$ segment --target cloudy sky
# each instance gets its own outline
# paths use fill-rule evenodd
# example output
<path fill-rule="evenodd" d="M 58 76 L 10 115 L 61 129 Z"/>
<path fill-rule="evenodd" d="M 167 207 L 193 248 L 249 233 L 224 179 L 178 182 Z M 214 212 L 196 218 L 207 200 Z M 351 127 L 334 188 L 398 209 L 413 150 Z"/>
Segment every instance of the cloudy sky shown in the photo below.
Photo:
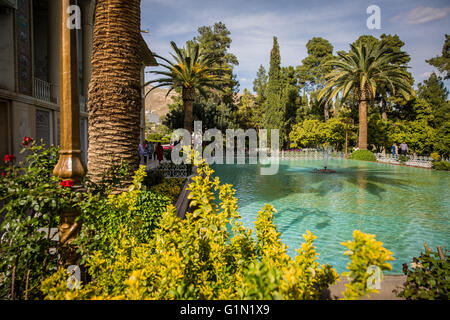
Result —
<path fill-rule="evenodd" d="M 277 35 L 280 47 L 282 66 L 292 65 L 297 66 L 306 55 L 306 42 L 314 37 L 322 37 L 331 42 L 335 51 L 348 50 L 349 44 L 363 34 L 379 37 L 383 33 L 398 34 L 405 43 L 404 50 L 411 55 L 410 67 L 417 84 L 427 78 L 435 69 L 424 61 L 441 53 L 446 31 L 450 34 L 450 0 L 389 0 L 385 1 L 347 0 L 231 0 L 142 0 L 142 29 L 150 31 L 144 37 L 152 51 L 163 56 L 169 56 L 170 48 L 169 42 L 173 40 L 180 46 L 197 35 L 198 26 L 211 25 L 221 20 L 230 31 L 232 40 L 230 51 L 238 57 L 239 65 L 234 69 L 240 84 L 240 92 L 245 88 L 252 90 L 252 83 L 260 64 L 268 69 L 273 37 Z M 381 29 L 368 30 L 366 23 L 370 15 L 365 12 L 370 5 L 378 5 L 381 11 Z M 446 86 L 450 90 L 450 81 L 446 81 Z"/>

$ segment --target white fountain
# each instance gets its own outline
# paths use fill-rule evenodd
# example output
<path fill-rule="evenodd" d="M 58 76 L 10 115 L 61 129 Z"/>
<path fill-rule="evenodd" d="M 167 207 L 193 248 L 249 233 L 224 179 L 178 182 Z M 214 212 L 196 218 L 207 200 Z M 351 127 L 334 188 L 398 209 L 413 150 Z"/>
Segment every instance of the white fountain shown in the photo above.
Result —
<path fill-rule="evenodd" d="M 336 171 L 327 168 L 328 166 L 328 160 L 329 154 L 328 147 L 328 143 L 325 143 L 324 146 L 324 168 L 322 169 L 317 170 L 318 172 L 323 173 L 335 173 Z"/>

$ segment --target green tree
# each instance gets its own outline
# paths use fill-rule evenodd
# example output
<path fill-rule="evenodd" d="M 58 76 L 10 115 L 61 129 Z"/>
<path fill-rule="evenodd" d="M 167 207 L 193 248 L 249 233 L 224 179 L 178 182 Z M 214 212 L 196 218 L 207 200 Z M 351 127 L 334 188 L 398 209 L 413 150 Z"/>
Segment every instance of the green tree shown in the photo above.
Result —
<path fill-rule="evenodd" d="M 202 26 L 198 28 L 198 36 L 194 37 L 193 42 L 198 44 L 202 53 L 208 60 L 213 61 L 212 67 L 226 71 L 220 71 L 216 75 L 222 77 L 222 82 L 220 83 L 221 91 L 213 91 L 209 93 L 210 98 L 214 99 L 215 103 L 224 103 L 230 107 L 233 103 L 233 96 L 238 90 L 239 84 L 233 71 L 235 66 L 239 65 L 237 57 L 228 51 L 230 48 L 232 41 L 230 36 L 231 32 L 227 28 L 225 24 L 221 22 L 217 22 L 212 26 Z"/>
<path fill-rule="evenodd" d="M 268 80 L 268 75 L 264 67 L 260 64 L 256 77 L 253 82 L 253 91 L 255 92 L 256 96 L 252 115 L 253 119 L 254 127 L 259 129 L 264 126 L 265 109 L 266 97 L 266 92 Z"/>
<path fill-rule="evenodd" d="M 281 68 L 281 81 L 282 85 L 281 100 L 280 110 L 282 119 L 280 129 L 283 146 L 289 145 L 289 134 L 293 126 L 296 122 L 296 116 L 297 110 L 301 103 L 301 98 L 299 95 L 299 90 L 297 85 L 297 81 L 296 72 L 294 67 L 290 66 Z"/>
<path fill-rule="evenodd" d="M 404 57 L 405 53 L 399 52 L 392 52 L 384 43 L 363 43 L 351 46 L 351 51 L 347 54 L 339 53 L 339 59 L 334 59 L 326 63 L 334 68 L 326 77 L 327 81 L 325 86 L 320 92 L 318 96 L 319 100 L 325 98 L 329 101 L 341 91 L 343 99 L 347 98 L 351 91 L 354 97 L 358 102 L 359 114 L 359 148 L 363 150 L 367 149 L 367 109 L 369 104 L 375 97 L 377 89 L 382 86 L 389 88 L 393 93 L 398 92 L 405 96 L 409 96 L 413 91 L 408 80 L 408 76 L 404 70 L 395 66 L 395 62 Z"/>
<path fill-rule="evenodd" d="M 160 63 L 159 65 L 167 69 L 167 71 L 149 71 L 151 73 L 165 77 L 152 80 L 145 84 L 159 83 L 147 92 L 150 92 L 159 87 L 168 86 L 169 88 L 166 97 L 173 89 L 181 89 L 182 95 L 184 114 L 184 128 L 192 132 L 193 120 L 193 105 L 196 95 L 196 89 L 206 100 L 207 96 L 206 89 L 210 89 L 223 90 L 220 85 L 223 81 L 220 75 L 227 69 L 213 66 L 215 62 L 214 58 L 205 56 L 200 50 L 199 45 L 188 42 L 186 48 L 181 49 L 176 46 L 175 42 L 171 41 L 171 45 L 175 54 L 171 54 L 175 61 L 174 63 L 169 60 L 158 55 L 154 55 L 168 64 Z"/>
<path fill-rule="evenodd" d="M 326 142 L 326 124 L 319 120 L 310 120 L 306 119 L 301 123 L 294 125 L 292 130 L 290 134 L 290 148 L 307 147 L 315 147 Z"/>
<path fill-rule="evenodd" d="M 391 120 L 383 119 L 382 116 L 377 112 L 370 114 L 368 121 L 368 144 L 373 145 L 378 152 L 382 151 L 382 149 L 389 150 L 389 149 L 394 141 L 392 132 L 393 128 L 393 124 Z"/>
<path fill-rule="evenodd" d="M 279 47 L 277 37 L 273 37 L 273 47 L 271 51 L 270 60 L 270 65 L 268 77 L 268 81 L 266 91 L 266 108 L 264 120 L 264 127 L 267 129 L 280 129 L 282 125 L 283 117 L 281 107 L 281 91 L 282 87 L 281 80 L 281 68 L 280 63 L 281 61 Z"/>
<path fill-rule="evenodd" d="M 418 85 L 418 96 L 427 102 L 431 106 L 434 119 L 433 124 L 436 129 L 446 122 L 450 121 L 450 104 L 447 99 L 448 95 L 448 90 L 446 89 L 441 77 L 439 77 L 433 72 L 428 79 Z"/>
<path fill-rule="evenodd" d="M 255 103 L 254 98 L 250 91 L 245 88 L 238 105 L 238 120 L 239 128 L 245 129 L 252 128 L 256 128 L 255 120 L 258 120 L 254 118 L 253 114 Z"/>
<path fill-rule="evenodd" d="M 325 124 L 325 141 L 339 150 L 342 150 L 344 145 L 345 145 L 346 129 L 345 119 L 339 118 L 330 118 Z"/>
<path fill-rule="evenodd" d="M 296 68 L 300 88 L 305 88 L 309 91 L 315 91 L 319 89 L 323 86 L 325 75 L 331 71 L 331 66 L 325 64 L 333 58 L 333 47 L 329 41 L 320 37 L 313 37 L 306 45 L 308 56 L 303 59 L 301 65 Z M 327 101 L 321 105 L 324 109 L 324 116 L 326 122 L 329 117 L 329 103 Z"/>
<path fill-rule="evenodd" d="M 380 106 L 383 119 L 387 120 L 387 114 L 390 109 L 395 105 L 399 108 L 403 106 L 407 101 L 408 97 L 404 97 L 397 92 L 392 92 L 389 88 L 385 86 L 381 86 L 378 93 L 380 101 Z M 398 35 L 393 35 L 382 34 L 380 38 L 381 43 L 383 43 L 394 52 L 403 52 L 402 48 L 405 44 L 399 37 Z M 408 74 L 409 79 L 411 87 L 414 83 L 414 80 L 411 74 L 407 71 L 408 65 L 411 59 L 409 55 L 404 52 L 405 54 L 397 59 L 394 64 L 396 66 L 403 69 L 406 74 Z"/>
<path fill-rule="evenodd" d="M 442 50 L 442 55 L 426 60 L 426 62 L 435 67 L 439 70 L 438 71 L 444 74 L 444 79 L 450 79 L 450 35 L 446 34 L 445 37 L 445 41 Z"/>
<path fill-rule="evenodd" d="M 392 136 L 393 141 L 398 143 L 402 141 L 406 142 L 410 151 L 419 154 L 430 154 L 433 150 L 433 146 L 435 139 L 436 132 L 434 128 L 430 127 L 426 119 L 420 119 L 422 120 L 408 121 L 404 121 L 396 122 L 393 127 L 393 131 Z"/>

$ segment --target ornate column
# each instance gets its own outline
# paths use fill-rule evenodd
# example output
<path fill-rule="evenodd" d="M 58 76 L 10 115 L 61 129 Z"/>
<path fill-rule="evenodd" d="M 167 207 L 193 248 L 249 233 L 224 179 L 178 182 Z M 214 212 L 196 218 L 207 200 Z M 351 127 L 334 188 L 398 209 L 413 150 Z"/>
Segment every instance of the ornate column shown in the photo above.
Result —
<path fill-rule="evenodd" d="M 85 173 L 81 160 L 80 139 L 80 110 L 77 65 L 76 29 L 70 29 L 67 25 L 67 20 L 69 16 L 67 10 L 70 5 L 71 0 L 61 0 L 60 23 L 60 109 L 61 148 L 59 161 L 54 169 L 53 174 L 65 180 L 71 180 L 75 183 L 75 188 L 81 188 L 81 181 Z M 59 228 L 60 246 L 60 255 L 61 253 L 60 265 L 64 267 L 72 265 L 77 265 L 79 259 L 72 244 L 78 233 L 80 228 L 80 223 L 76 221 L 79 215 L 79 211 L 72 209 L 68 209 L 61 213 L 61 224 Z"/>

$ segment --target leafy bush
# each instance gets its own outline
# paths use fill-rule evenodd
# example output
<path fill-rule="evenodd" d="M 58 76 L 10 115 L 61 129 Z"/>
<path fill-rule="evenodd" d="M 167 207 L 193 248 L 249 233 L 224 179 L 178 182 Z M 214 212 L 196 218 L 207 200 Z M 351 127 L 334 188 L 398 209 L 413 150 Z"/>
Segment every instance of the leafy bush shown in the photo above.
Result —
<path fill-rule="evenodd" d="M 377 160 L 376 157 L 371 151 L 367 150 L 356 150 L 358 151 L 354 151 L 349 157 L 349 159 L 355 160 L 370 161 L 375 161 Z"/>
<path fill-rule="evenodd" d="M 167 178 L 169 179 L 165 179 L 163 183 L 157 185 L 150 188 L 150 191 L 154 192 L 154 193 L 166 196 L 167 198 L 171 200 L 172 204 L 175 204 L 181 192 L 185 179 L 183 178 Z"/>
<path fill-rule="evenodd" d="M 344 253 L 344 255 L 350 255 L 352 261 L 347 265 L 348 272 L 343 273 L 343 276 L 347 276 L 351 279 L 350 283 L 345 285 L 347 289 L 344 293 L 344 299 L 356 299 L 361 296 L 373 293 L 377 293 L 377 290 L 368 288 L 367 282 L 368 282 L 370 275 L 367 270 L 372 266 L 378 267 L 382 271 L 387 270 L 391 270 L 392 266 L 387 261 L 395 260 L 392 256 L 393 253 L 382 247 L 382 243 L 375 240 L 375 235 L 365 234 L 356 229 L 353 233 L 354 241 L 343 242 L 342 245 L 346 246 L 349 250 Z"/>
<path fill-rule="evenodd" d="M 398 157 L 398 161 L 402 164 L 404 164 L 410 160 L 410 157 L 409 157 L 405 155 L 399 155 Z"/>
<path fill-rule="evenodd" d="M 450 257 L 447 250 L 443 250 L 444 258 L 442 261 L 439 254 L 440 253 L 432 251 L 425 243 L 425 252 L 421 254 L 418 258 L 414 257 L 410 270 L 406 263 L 403 266 L 403 271 L 407 278 L 404 288 L 398 293 L 398 296 L 411 300 L 423 299 L 438 300 L 450 300 Z"/>
<path fill-rule="evenodd" d="M 52 175 L 52 171 L 58 160 L 58 149 L 53 146 L 47 147 L 37 144 L 26 138 L 23 143 L 25 147 L 22 151 L 28 153 L 24 162 L 15 163 L 12 155 L 4 159 L 9 161 L 3 169 L 0 179 L 0 202 L 4 204 L 0 211 L 1 230 L 0 251 L 0 299 L 33 299 L 42 297 L 39 287 L 42 280 L 50 274 L 57 267 L 57 254 L 49 254 L 50 248 L 56 247 L 56 243 L 50 240 L 50 229 L 58 227 L 59 221 L 58 211 L 71 205 L 74 194 L 70 188 L 60 185 L 60 180 Z"/>
<path fill-rule="evenodd" d="M 144 179 L 143 184 L 148 188 L 150 188 L 163 182 L 164 180 L 164 175 L 162 171 L 157 169 L 152 169 L 148 171 L 147 174 Z"/>
<path fill-rule="evenodd" d="M 132 184 L 127 191 L 117 195 L 111 194 L 105 198 L 103 195 L 99 196 L 91 195 L 93 197 L 80 204 L 82 211 L 81 218 L 83 222 L 82 232 L 76 241 L 80 248 L 84 262 L 88 256 L 97 250 L 108 253 L 111 253 L 111 245 L 119 233 L 126 232 L 137 241 L 141 243 L 146 243 L 152 238 L 153 233 L 159 222 L 162 213 L 170 203 L 170 199 L 163 195 L 146 190 L 142 183 L 146 175 L 145 166 L 141 166 L 135 174 Z"/>
<path fill-rule="evenodd" d="M 439 161 L 441 157 L 440 157 L 439 153 L 435 152 L 432 152 L 434 153 L 430 153 L 432 154 L 430 155 L 433 161 Z"/>
<path fill-rule="evenodd" d="M 446 161 L 441 161 L 439 162 L 433 162 L 432 164 L 432 168 L 438 170 L 446 171 L 450 171 L 450 163 Z"/>
<path fill-rule="evenodd" d="M 203 161 L 197 168 L 198 174 L 190 185 L 191 212 L 182 220 L 176 216 L 174 207 L 170 204 L 163 214 L 158 228 L 154 231 L 155 235 L 148 243 L 141 243 L 124 228 L 113 240 L 111 247 L 114 254 L 106 256 L 101 250 L 89 256 L 87 265 L 93 281 L 76 290 L 68 290 L 67 285 L 67 272 L 60 270 L 44 281 L 41 288 L 47 299 L 320 299 L 322 291 L 337 281 L 338 275 L 330 265 L 319 265 L 313 241 L 317 238 L 308 231 L 304 237 L 305 241 L 298 250 L 294 260 L 287 253 L 287 247 L 282 243 L 273 221 L 276 210 L 268 204 L 259 212 L 255 226 L 255 238 L 251 230 L 243 226 L 238 213 L 237 200 L 231 185 L 221 185 L 218 178 L 212 179 L 213 170 Z M 386 264 L 389 255 L 373 237 L 360 233 L 355 240 L 351 259 L 362 266 L 372 263 L 388 268 Z M 214 190 L 218 191 L 220 204 L 216 204 Z M 357 276 L 352 285 L 357 285 L 362 278 Z M 372 251 L 365 253 L 365 245 Z"/>

